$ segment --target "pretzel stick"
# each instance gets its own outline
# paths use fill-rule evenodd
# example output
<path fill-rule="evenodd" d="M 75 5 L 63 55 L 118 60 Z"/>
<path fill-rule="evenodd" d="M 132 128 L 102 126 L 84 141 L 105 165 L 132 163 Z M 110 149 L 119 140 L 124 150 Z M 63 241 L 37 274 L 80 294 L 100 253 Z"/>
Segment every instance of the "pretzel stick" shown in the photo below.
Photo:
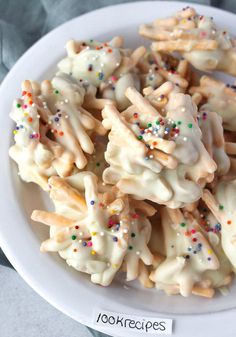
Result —
<path fill-rule="evenodd" d="M 151 136 L 146 140 L 144 141 L 151 146 L 152 146 L 156 149 L 163 151 L 168 154 L 172 154 L 174 151 L 176 147 L 176 143 L 173 141 L 166 140 Z"/>
<path fill-rule="evenodd" d="M 154 284 L 149 278 L 149 274 L 147 266 L 145 266 L 141 259 L 139 262 L 139 273 L 138 278 L 141 284 L 146 288 L 153 288 Z"/>
<path fill-rule="evenodd" d="M 65 198 L 70 202 L 75 205 L 80 207 L 81 211 L 85 211 L 87 210 L 87 206 L 84 197 L 80 195 L 78 191 L 72 188 L 62 179 L 58 177 L 54 176 L 48 180 L 49 186 L 50 184 L 53 188 L 51 192 L 51 193 L 53 197 L 57 196 L 58 201 L 58 197 L 63 199 Z"/>
<path fill-rule="evenodd" d="M 215 292 L 216 291 L 212 288 L 205 288 L 194 286 L 192 290 L 192 294 L 199 296 L 205 297 L 208 298 L 212 298 L 214 296 Z"/>
<path fill-rule="evenodd" d="M 176 51 L 182 51 L 189 52 L 192 50 L 215 50 L 218 48 L 218 44 L 216 40 L 206 40 L 208 39 L 202 40 L 191 40 L 187 41 L 183 40 L 179 39 L 181 40 L 165 41 L 153 42 L 151 48 L 155 51 L 167 51 L 171 52 Z"/>
<path fill-rule="evenodd" d="M 139 111 L 145 114 L 150 115 L 150 117 L 152 117 L 156 118 L 161 117 L 159 113 L 156 110 L 149 102 L 149 101 L 145 99 L 142 95 L 133 88 L 129 87 L 126 91 L 125 96 L 129 99 L 132 104 L 136 106 Z"/>
<path fill-rule="evenodd" d="M 232 155 L 236 155 L 236 143 L 230 142 L 226 142 L 225 145 L 225 150 L 227 154 Z"/>
<path fill-rule="evenodd" d="M 175 169 L 177 167 L 178 163 L 178 161 L 173 157 L 169 155 L 158 150 L 154 150 L 150 151 L 150 154 L 154 156 L 154 158 L 158 161 L 164 166 L 165 166 L 170 169 Z"/>
<path fill-rule="evenodd" d="M 55 225 L 53 226 L 63 227 L 67 227 L 71 226 L 76 222 L 63 216 L 59 215 L 55 213 L 45 212 L 47 211 L 34 210 L 31 216 L 31 219 L 35 221 L 40 222 L 46 225 L 50 226 Z"/>

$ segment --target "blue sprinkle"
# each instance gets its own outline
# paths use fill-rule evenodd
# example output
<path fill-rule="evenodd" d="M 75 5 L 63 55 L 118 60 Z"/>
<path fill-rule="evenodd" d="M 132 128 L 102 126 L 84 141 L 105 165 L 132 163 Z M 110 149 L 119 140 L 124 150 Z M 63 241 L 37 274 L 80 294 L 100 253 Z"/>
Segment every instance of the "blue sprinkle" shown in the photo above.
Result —
<path fill-rule="evenodd" d="M 118 241 L 118 238 L 117 237 L 113 237 L 113 241 L 116 242 Z"/>
<path fill-rule="evenodd" d="M 99 80 L 103 80 L 104 76 L 105 75 L 101 72 L 99 72 L 98 76 Z"/>
<path fill-rule="evenodd" d="M 92 199 L 90 202 L 91 205 L 94 205 L 95 203 L 94 199 L 93 201 Z"/>

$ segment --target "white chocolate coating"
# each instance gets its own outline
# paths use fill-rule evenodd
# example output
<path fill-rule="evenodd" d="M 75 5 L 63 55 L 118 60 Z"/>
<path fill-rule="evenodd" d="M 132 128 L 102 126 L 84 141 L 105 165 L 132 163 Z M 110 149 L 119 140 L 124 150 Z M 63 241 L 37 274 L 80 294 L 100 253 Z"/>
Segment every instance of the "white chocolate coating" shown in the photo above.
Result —
<path fill-rule="evenodd" d="M 236 229 L 235 212 L 236 190 L 236 180 L 232 181 L 220 181 L 217 185 L 213 196 L 207 189 L 204 193 L 204 200 L 214 215 L 221 225 L 221 241 L 222 247 L 226 255 L 235 269 L 236 267 Z"/>
<path fill-rule="evenodd" d="M 200 80 L 199 86 L 194 87 L 190 88 L 190 93 L 198 93 L 202 95 L 202 97 L 206 99 L 206 103 L 204 105 L 205 109 L 216 112 L 222 117 L 224 129 L 229 130 L 236 131 L 236 96 L 235 87 L 226 84 L 218 80 L 216 80 L 207 76 L 202 76 Z"/>
<path fill-rule="evenodd" d="M 161 213 L 162 217 L 162 225 L 164 234 L 166 258 L 151 274 L 151 280 L 155 282 L 157 288 L 165 290 L 168 294 L 169 291 L 179 292 L 183 296 L 189 296 L 192 292 L 195 285 L 201 282 L 203 273 L 208 270 L 215 270 L 219 268 L 219 262 L 211 247 L 202 234 L 194 224 L 182 215 L 181 210 L 168 210 L 168 208 L 163 208 Z"/>
<path fill-rule="evenodd" d="M 162 84 L 166 81 L 169 81 L 180 87 L 183 92 L 184 92 L 188 86 L 188 83 L 190 71 L 188 62 L 185 60 L 180 60 L 168 54 L 162 54 L 148 49 L 144 56 L 139 60 L 138 67 L 141 73 L 141 79 L 142 87 L 145 88 L 150 86 L 154 89 L 158 88 Z"/>
<path fill-rule="evenodd" d="M 200 112 L 198 116 L 198 123 L 200 128 L 202 132 L 202 141 L 205 147 L 210 155 L 217 164 L 217 174 L 221 176 L 227 174 L 230 168 L 230 160 L 228 156 L 225 151 L 225 144 L 222 123 L 222 119 L 217 113 L 213 112 L 207 110 L 207 106 L 202 106 Z"/>
<path fill-rule="evenodd" d="M 125 96 L 125 91 L 129 86 L 133 86 L 140 90 L 140 80 L 137 74 L 136 64 L 145 52 L 145 47 L 139 47 L 131 53 L 131 51 L 121 48 L 123 41 L 120 37 L 116 37 L 108 43 L 102 43 L 92 40 L 84 42 L 69 41 L 66 46 L 68 55 L 66 58 L 59 62 L 58 66 L 59 70 L 71 75 L 82 83 L 85 87 L 89 84 L 98 87 L 99 95 L 105 98 L 115 101 L 119 109 L 122 110 L 128 107 L 129 102 Z"/>
<path fill-rule="evenodd" d="M 87 172 L 82 172 L 67 179 L 68 182 L 58 177 L 53 177 L 49 179 L 51 190 L 50 195 L 55 205 L 55 213 L 40 211 L 34 211 L 32 215 L 33 220 L 42 222 L 50 226 L 50 238 L 42 243 L 41 248 L 42 251 L 58 251 L 61 257 L 65 259 L 68 264 L 78 270 L 86 273 L 91 274 L 91 281 L 105 286 L 110 284 L 126 256 L 127 272 L 128 279 L 132 279 L 138 276 L 139 259 L 148 264 L 152 264 L 152 255 L 147 246 L 150 236 L 150 229 L 151 225 L 138 205 L 136 206 L 140 210 L 136 212 L 135 205 L 129 203 L 128 197 L 121 194 L 115 189 L 105 193 L 100 194 L 97 189 L 97 180 L 94 174 Z M 73 178 L 73 184 L 78 186 L 82 185 L 85 190 L 85 196 L 69 183 Z"/>
<path fill-rule="evenodd" d="M 140 26 L 140 34 L 151 39 L 158 41 L 153 43 L 152 46 L 153 50 L 165 52 L 172 52 L 177 51 L 196 68 L 203 71 L 207 71 L 218 70 L 225 71 L 233 75 L 236 75 L 236 58 L 235 43 L 228 33 L 228 32 L 220 29 L 216 26 L 212 18 L 197 14 L 193 8 L 185 8 L 170 18 L 156 20 L 150 25 L 144 25 Z"/>
<path fill-rule="evenodd" d="M 123 112 L 121 117 L 114 107 L 108 106 L 103 110 L 103 123 L 106 128 L 111 130 L 109 134 L 109 141 L 105 155 L 105 159 L 111 166 L 104 171 L 103 178 L 106 183 L 115 184 L 125 193 L 129 193 L 137 199 L 148 199 L 158 203 L 165 204 L 173 208 L 181 207 L 186 203 L 196 201 L 201 195 L 201 188 L 199 183 L 204 184 L 205 181 L 210 181 L 216 168 L 215 164 L 206 151 L 201 141 L 201 132 L 193 118 L 196 113 L 196 106 L 194 106 L 190 97 L 184 94 L 171 92 L 168 97 L 169 102 L 165 96 L 161 99 L 166 101 L 166 117 L 161 117 L 157 110 L 152 107 L 148 101 L 132 89 L 130 95 L 135 95 L 136 105 Z"/>
<path fill-rule="evenodd" d="M 66 46 L 68 54 L 68 57 L 59 62 L 58 65 L 59 70 L 68 74 L 72 74 L 72 76 L 79 80 L 81 79 L 87 81 L 97 87 L 100 85 L 101 81 L 107 80 L 111 76 L 115 70 L 121 63 L 121 56 L 119 48 L 114 47 L 108 43 L 102 43 L 92 40 L 90 40 L 83 43 L 79 43 L 82 45 L 80 51 L 75 53 L 71 47 L 71 43 L 76 41 L 69 41 Z"/>
<path fill-rule="evenodd" d="M 48 176 L 55 174 L 56 172 L 52 164 L 54 159 L 54 154 L 45 145 L 40 142 L 40 119 L 38 108 L 31 85 L 29 81 L 25 81 L 22 86 L 23 92 L 22 97 L 14 101 L 10 117 L 17 123 L 14 132 L 13 130 L 15 143 L 10 149 L 9 152 L 10 157 L 18 164 L 19 174 L 22 179 L 27 182 L 33 182 L 40 185 L 44 190 L 48 190 L 47 181 Z"/>

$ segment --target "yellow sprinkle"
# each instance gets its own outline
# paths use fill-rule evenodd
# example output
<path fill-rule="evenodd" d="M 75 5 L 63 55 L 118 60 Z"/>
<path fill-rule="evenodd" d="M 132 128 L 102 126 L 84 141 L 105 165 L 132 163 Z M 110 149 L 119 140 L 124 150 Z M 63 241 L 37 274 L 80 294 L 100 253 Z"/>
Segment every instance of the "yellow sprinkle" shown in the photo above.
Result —
<path fill-rule="evenodd" d="M 13 133 L 14 135 L 17 134 L 17 130 L 13 130 Z"/>
<path fill-rule="evenodd" d="M 186 24 L 187 20 L 185 19 L 183 19 L 179 22 L 182 24 Z"/>
<path fill-rule="evenodd" d="M 28 116 L 28 113 L 26 112 L 22 115 L 27 116 Z"/>
<path fill-rule="evenodd" d="M 114 268 L 117 268 L 119 266 L 116 264 L 112 264 L 113 269 Z"/>
<path fill-rule="evenodd" d="M 92 255 L 95 255 L 96 253 L 93 249 L 91 252 Z"/>
<path fill-rule="evenodd" d="M 210 249 L 209 248 L 207 252 L 209 253 L 207 254 L 212 254 L 212 250 Z"/>
<path fill-rule="evenodd" d="M 96 232 L 93 232 L 91 233 L 93 237 L 94 236 L 98 233 Z"/>

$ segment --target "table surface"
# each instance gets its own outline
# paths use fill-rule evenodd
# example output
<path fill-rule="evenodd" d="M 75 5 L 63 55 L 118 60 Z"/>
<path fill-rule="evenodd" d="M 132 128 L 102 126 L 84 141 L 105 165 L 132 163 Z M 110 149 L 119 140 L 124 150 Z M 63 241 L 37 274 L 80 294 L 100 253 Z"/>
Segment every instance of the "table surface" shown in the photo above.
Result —
<path fill-rule="evenodd" d="M 126 0 L 115 1 L 103 0 L 33 0 L 0 0 L 0 82 L 22 53 L 32 45 L 36 40 L 55 27 L 64 22 L 72 18 L 97 8 L 112 4 L 130 2 Z M 31 289 L 15 271 L 4 266 L 0 266 L 0 282 L 1 286 L 0 299 L 0 337 L 7 337 L 91 337 L 90 331 L 84 326 L 66 316 L 54 308 Z M 193 0 L 192 2 L 217 6 L 236 13 L 236 0 Z M 93 336 L 106 336 L 98 332 L 92 331 Z M 0 264 L 4 264 L 4 258 L 0 253 Z"/>

